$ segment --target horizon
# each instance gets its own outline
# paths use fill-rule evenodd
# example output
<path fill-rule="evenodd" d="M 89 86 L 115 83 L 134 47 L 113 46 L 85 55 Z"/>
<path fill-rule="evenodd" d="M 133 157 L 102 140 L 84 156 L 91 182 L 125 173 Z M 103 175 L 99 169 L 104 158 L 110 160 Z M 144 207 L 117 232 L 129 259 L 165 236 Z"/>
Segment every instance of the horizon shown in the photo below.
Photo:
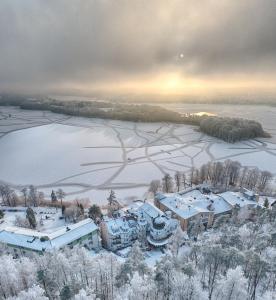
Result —
<path fill-rule="evenodd" d="M 166 1 L 96 1 L 86 2 L 78 1 L 70 2 L 62 0 L 53 2 L 35 1 L 22 2 L 17 0 L 11 1 L 3 0 L 0 4 L 0 58 L 0 92 L 5 93 L 16 93 L 46 95 L 64 95 L 112 98 L 167 98 L 169 102 L 174 98 L 197 98 L 204 99 L 224 97 L 246 97 L 250 99 L 269 96 L 275 99 L 276 91 L 276 39 L 275 35 L 276 23 L 275 19 L 276 3 L 272 0 L 262 2 L 255 0 L 248 0 L 238 3 L 227 0 L 219 1 L 206 0 L 196 4 L 189 0 L 174 0 L 168 5 Z"/>

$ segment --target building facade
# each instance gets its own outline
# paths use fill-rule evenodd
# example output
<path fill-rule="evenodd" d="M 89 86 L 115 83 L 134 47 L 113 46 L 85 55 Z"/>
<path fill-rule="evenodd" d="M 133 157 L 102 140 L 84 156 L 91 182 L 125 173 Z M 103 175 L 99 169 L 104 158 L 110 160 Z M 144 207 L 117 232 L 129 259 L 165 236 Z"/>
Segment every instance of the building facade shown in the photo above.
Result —
<path fill-rule="evenodd" d="M 75 224 L 61 227 L 56 230 L 49 233 L 45 232 L 41 232 L 34 230 L 16 227 L 8 227 L 1 231 L 0 232 L 0 243 L 8 248 L 8 251 L 15 256 L 20 255 L 27 255 L 31 253 L 36 253 L 41 254 L 66 247 L 72 247 L 76 245 L 82 246 L 88 249 L 99 250 L 100 244 L 99 229 L 91 219 L 86 219 Z"/>
<path fill-rule="evenodd" d="M 245 207 L 249 208 L 258 206 L 258 195 L 253 192 L 243 188 L 240 192 L 234 192 L 228 191 L 223 193 L 217 194 L 212 193 L 211 190 L 206 187 L 199 186 L 197 187 L 188 189 L 182 192 L 165 194 L 159 193 L 155 195 L 155 205 L 164 212 L 171 211 L 172 217 L 179 220 L 182 230 L 187 231 L 191 222 L 203 224 L 207 228 L 212 226 L 217 217 L 227 214 L 231 215 L 232 211 L 234 207 Z"/>
<path fill-rule="evenodd" d="M 148 203 L 144 203 L 139 208 L 127 210 L 124 216 L 116 218 L 106 218 L 101 224 L 101 233 L 103 246 L 108 250 L 115 251 L 132 245 L 137 240 L 139 240 L 142 247 L 146 247 L 150 246 L 155 247 L 160 247 L 166 245 L 169 238 L 176 229 L 178 225 L 178 222 L 162 212 L 161 210 Z"/>

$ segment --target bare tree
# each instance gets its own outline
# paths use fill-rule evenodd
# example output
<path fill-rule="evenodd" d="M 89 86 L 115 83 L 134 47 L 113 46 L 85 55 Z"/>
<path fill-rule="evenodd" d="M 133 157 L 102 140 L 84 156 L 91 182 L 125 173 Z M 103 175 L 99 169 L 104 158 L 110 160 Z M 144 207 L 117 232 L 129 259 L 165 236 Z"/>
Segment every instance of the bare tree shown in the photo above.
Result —
<path fill-rule="evenodd" d="M 185 190 L 186 187 L 186 174 L 184 173 L 182 173 L 182 183 Z"/>
<path fill-rule="evenodd" d="M 195 169 L 193 166 L 190 170 L 190 175 L 189 179 L 190 183 L 190 186 L 192 186 L 194 179 L 194 175 Z"/>
<path fill-rule="evenodd" d="M 202 183 L 208 179 L 208 165 L 205 164 L 200 167 L 199 176 L 200 180 Z"/>
<path fill-rule="evenodd" d="M 240 173 L 241 165 L 239 162 L 235 161 L 229 161 L 228 165 L 229 165 L 228 171 L 229 185 L 235 186 L 236 185 L 239 178 Z"/>
<path fill-rule="evenodd" d="M 161 185 L 160 180 L 152 180 L 149 187 L 148 191 L 154 194 L 155 195 L 160 189 Z"/>
<path fill-rule="evenodd" d="M 168 174 L 165 174 L 165 175 L 162 180 L 162 186 L 163 192 L 168 193 L 174 192 L 173 191 L 173 181 L 172 177 Z"/>
<path fill-rule="evenodd" d="M 30 185 L 29 190 L 29 197 L 28 195 L 30 204 L 31 205 L 35 207 L 38 206 L 38 193 L 36 188 L 32 185 Z"/>
<path fill-rule="evenodd" d="M 23 194 L 24 203 L 25 207 L 27 207 L 28 195 L 28 191 L 27 187 L 25 187 L 21 190 L 22 196 Z"/>
<path fill-rule="evenodd" d="M 260 172 L 258 168 L 255 168 L 250 170 L 249 169 L 247 177 L 246 184 L 249 189 L 254 189 L 252 188 L 257 187 L 258 179 L 259 181 Z"/>
<path fill-rule="evenodd" d="M 7 185 L 1 185 L 0 188 L 0 193 L 2 198 L 2 202 L 4 205 L 11 206 L 16 206 L 18 202 L 18 198 L 15 192 Z"/>
<path fill-rule="evenodd" d="M 38 205 L 42 203 L 44 200 L 45 199 L 44 194 L 43 192 L 38 192 L 38 198 L 37 196 L 38 201 Z"/>
<path fill-rule="evenodd" d="M 65 207 L 64 216 L 66 221 L 71 221 L 76 222 L 77 220 L 81 215 L 81 210 L 79 206 L 71 205 L 73 206 L 70 206 L 66 208 Z"/>
<path fill-rule="evenodd" d="M 178 192 L 180 191 L 182 175 L 179 171 L 177 171 L 174 176 L 175 182 L 175 184 L 177 188 L 177 192 Z"/>
<path fill-rule="evenodd" d="M 270 172 L 266 171 L 262 171 L 260 174 L 259 183 L 259 188 L 262 192 L 267 186 L 267 185 L 269 182 L 273 177 L 273 176 Z"/>
<path fill-rule="evenodd" d="M 66 194 L 65 193 L 61 188 L 57 190 L 56 194 L 57 198 L 60 200 L 61 208 L 63 204 L 63 199 L 64 199 Z"/>
<path fill-rule="evenodd" d="M 243 167 L 242 171 L 240 175 L 239 183 L 240 187 L 243 187 L 245 183 L 247 178 L 248 168 L 249 167 Z"/>

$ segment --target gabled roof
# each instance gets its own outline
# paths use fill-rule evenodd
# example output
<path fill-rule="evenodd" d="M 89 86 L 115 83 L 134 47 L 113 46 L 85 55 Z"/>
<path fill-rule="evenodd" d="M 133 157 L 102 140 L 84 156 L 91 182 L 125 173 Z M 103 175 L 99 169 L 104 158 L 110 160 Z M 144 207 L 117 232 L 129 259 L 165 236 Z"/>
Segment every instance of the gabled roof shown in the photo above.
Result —
<path fill-rule="evenodd" d="M 166 194 L 159 194 L 158 197 L 159 201 L 169 209 L 182 218 L 187 219 L 197 215 L 201 213 L 211 213 L 218 214 L 232 210 L 232 206 L 220 196 L 212 193 L 207 194 L 203 194 L 199 189 L 190 189 L 187 191 L 178 193 Z"/>
<path fill-rule="evenodd" d="M 141 206 L 139 207 L 138 211 L 141 211 L 146 214 L 153 219 L 164 214 L 161 210 L 151 204 L 146 202 L 147 203 L 145 203 Z"/>
<path fill-rule="evenodd" d="M 226 191 L 228 192 L 221 193 L 220 196 L 228 203 L 233 207 L 236 205 L 238 205 L 241 207 L 248 205 L 251 206 L 257 206 L 259 205 L 256 201 L 247 199 L 242 193 L 236 192 Z"/>
<path fill-rule="evenodd" d="M 62 248 L 63 247 L 84 236 L 97 230 L 98 228 L 95 224 L 91 219 L 86 219 L 77 223 L 62 227 L 50 233 L 45 232 L 41 232 L 34 230 L 22 228 L 14 227 L 8 227 L 0 232 L 0 242 L 5 244 L 9 244 L 15 246 L 22 247 L 37 251 L 44 251 Z"/>

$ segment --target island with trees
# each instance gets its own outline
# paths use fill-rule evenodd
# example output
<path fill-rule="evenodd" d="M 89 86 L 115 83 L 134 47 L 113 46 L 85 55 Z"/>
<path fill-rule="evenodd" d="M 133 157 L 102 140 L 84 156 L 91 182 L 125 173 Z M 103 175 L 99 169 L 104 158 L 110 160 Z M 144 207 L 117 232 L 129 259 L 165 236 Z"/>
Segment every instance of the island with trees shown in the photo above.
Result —
<path fill-rule="evenodd" d="M 77 116 L 93 118 L 112 119 L 117 120 L 137 122 L 168 122 L 172 123 L 193 125 L 198 127 L 200 131 L 206 134 L 223 140 L 227 142 L 232 143 L 243 140 L 261 137 L 271 137 L 268 133 L 264 131 L 261 124 L 257 121 L 238 118 L 230 118 L 214 116 L 191 114 L 182 114 L 159 106 L 142 104 L 129 104 L 116 102 L 100 101 L 84 101 L 76 100 L 72 101 L 58 100 L 50 98 L 30 98 L 23 96 L 2 95 L 0 98 L 0 105 L 5 106 L 16 106 L 22 109 L 33 110 L 52 111 L 50 112 L 64 114 L 72 116 Z"/>

